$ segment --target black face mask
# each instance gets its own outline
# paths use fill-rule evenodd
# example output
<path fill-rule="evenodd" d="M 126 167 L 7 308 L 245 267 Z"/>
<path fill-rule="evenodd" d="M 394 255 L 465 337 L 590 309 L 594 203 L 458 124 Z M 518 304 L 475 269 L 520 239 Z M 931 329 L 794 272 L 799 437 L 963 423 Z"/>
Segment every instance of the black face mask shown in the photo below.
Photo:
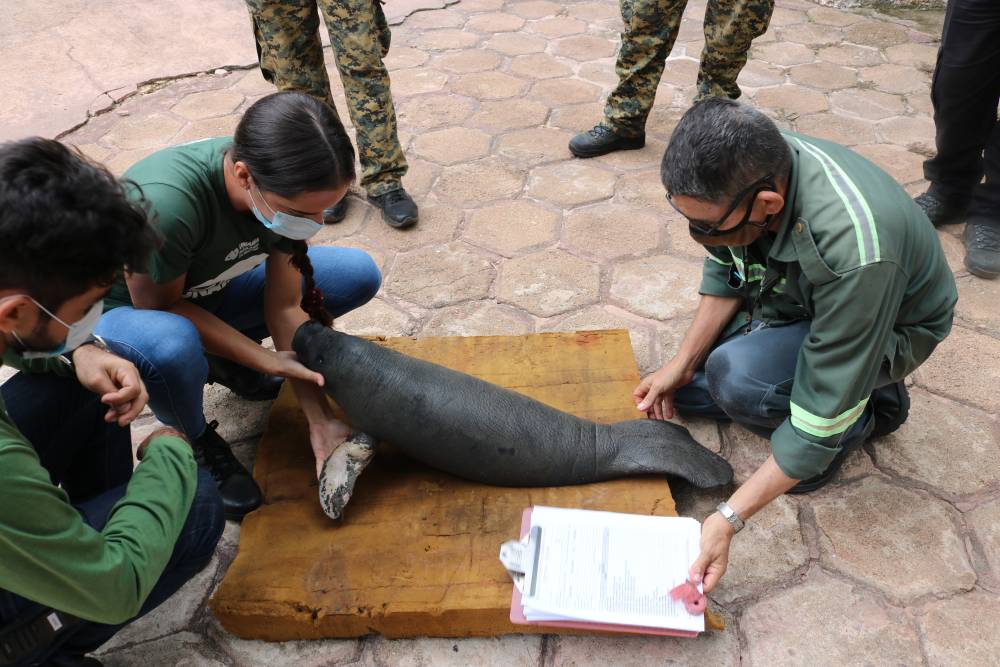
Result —
<path fill-rule="evenodd" d="M 732 204 L 718 221 L 712 222 L 688 218 L 675 204 L 671 193 L 667 193 L 667 200 L 674 209 L 688 220 L 690 234 L 697 241 L 699 237 L 723 240 L 719 237 L 730 237 L 749 225 L 760 230 L 753 238 L 759 237 L 760 233 L 770 225 L 773 218 L 773 214 L 767 216 L 761 222 L 751 222 L 750 218 L 757 195 L 761 192 L 770 191 L 777 192 L 773 177 L 769 175 L 754 182 L 747 188 L 736 195 Z M 738 224 L 730 228 L 724 230 L 720 228 L 734 211 L 741 205 L 749 194 L 750 199 L 744 216 Z"/>

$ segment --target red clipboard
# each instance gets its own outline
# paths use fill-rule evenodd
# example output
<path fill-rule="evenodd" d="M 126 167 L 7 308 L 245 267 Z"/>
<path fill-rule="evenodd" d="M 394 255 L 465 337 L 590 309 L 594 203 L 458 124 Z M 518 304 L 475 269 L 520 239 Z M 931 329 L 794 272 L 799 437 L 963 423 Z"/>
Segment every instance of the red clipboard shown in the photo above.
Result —
<path fill-rule="evenodd" d="M 641 626 L 622 625 L 583 621 L 528 621 L 524 615 L 521 594 L 516 585 L 513 590 L 510 614 L 509 618 L 512 623 L 519 625 L 525 625 L 542 626 L 556 628 L 569 628 L 605 632 L 694 638 L 698 636 L 699 632 L 666 629 Z M 520 533 L 521 538 L 527 535 L 530 529 L 532 508 L 528 507 L 523 511 Z"/>

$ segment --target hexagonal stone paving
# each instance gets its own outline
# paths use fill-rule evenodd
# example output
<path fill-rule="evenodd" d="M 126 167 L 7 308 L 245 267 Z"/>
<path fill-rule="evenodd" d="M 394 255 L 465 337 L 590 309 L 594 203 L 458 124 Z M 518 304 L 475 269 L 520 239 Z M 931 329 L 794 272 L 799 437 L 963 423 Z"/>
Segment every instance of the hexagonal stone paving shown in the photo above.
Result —
<path fill-rule="evenodd" d="M 651 213 L 637 212 L 629 206 L 608 203 L 595 206 L 577 209 L 566 216 L 563 238 L 566 246 L 579 252 L 605 260 L 647 252 L 659 246 L 663 226 L 659 217 Z M 622 234 L 622 226 L 627 222 L 628 234 Z"/>
<path fill-rule="evenodd" d="M 549 106 L 531 100 L 523 99 L 483 101 L 480 105 L 479 111 L 470 119 L 469 124 L 490 131 L 497 132 L 507 130 L 523 128 L 533 128 L 543 124 L 549 111 Z"/>
<path fill-rule="evenodd" d="M 872 90 L 854 89 L 850 90 L 838 91 L 832 94 L 831 100 L 835 109 L 848 115 L 871 120 L 877 120 L 904 113 L 903 99 L 898 96 Z"/>
<path fill-rule="evenodd" d="M 509 257 L 534 246 L 555 241 L 560 217 L 559 212 L 522 200 L 500 203 L 474 211 L 462 235 L 464 239 L 471 243 L 494 251 Z"/>
<path fill-rule="evenodd" d="M 991 389 L 1000 386 L 1000 368 L 995 364 L 985 364 L 983 360 L 1000 358 L 1000 340 L 955 325 L 949 336 L 936 348 L 934 353 L 917 371 L 918 383 L 938 394 L 957 398 L 994 415 L 1000 413 L 1000 395 Z"/>
<path fill-rule="evenodd" d="M 985 575 L 980 583 L 994 592 L 1000 592 L 1000 523 L 997 519 L 1000 514 L 1000 497 L 990 502 L 985 503 L 976 508 L 965 515 L 967 526 L 971 530 L 973 538 L 973 559 L 977 561 L 978 570 Z"/>
<path fill-rule="evenodd" d="M 501 72 L 490 71 L 465 75 L 455 84 L 454 89 L 458 92 L 478 99 L 485 100 L 499 99 L 513 97 L 520 94 L 527 86 L 527 81 Z"/>
<path fill-rule="evenodd" d="M 812 500 L 817 525 L 821 533 L 820 541 L 823 561 L 826 566 L 844 572 L 877 588 L 890 598 L 908 603 L 927 595 L 951 593 L 972 588 L 976 577 L 967 559 L 962 538 L 956 531 L 954 514 L 947 506 L 925 494 L 890 484 L 878 477 L 867 477 L 843 494 L 825 494 Z"/>
<path fill-rule="evenodd" d="M 595 265 L 560 250 L 549 250 L 508 260 L 502 267 L 497 292 L 498 300 L 523 308 L 530 313 L 544 317 L 553 316 L 597 301 L 601 270 Z"/>
<path fill-rule="evenodd" d="M 431 161 L 444 165 L 456 164 L 460 162 L 466 162 L 489 155 L 492 137 L 482 131 L 463 127 L 449 127 L 449 128 L 423 134 L 414 141 L 413 148 L 416 153 Z"/>
<path fill-rule="evenodd" d="M 831 113 L 819 113 L 798 117 L 795 122 L 796 130 L 805 134 L 849 146 L 874 142 L 876 138 L 874 125 L 870 121 L 847 117 Z"/>
<path fill-rule="evenodd" d="M 568 142 L 573 135 L 567 132 L 551 128 L 538 127 L 508 133 L 499 138 L 496 145 L 496 154 L 515 162 L 533 165 L 569 158 Z"/>
<path fill-rule="evenodd" d="M 753 99 L 761 106 L 776 109 L 801 115 L 825 111 L 828 107 L 826 96 L 820 92 L 792 84 L 757 89 Z"/>
<path fill-rule="evenodd" d="M 856 85 L 858 78 L 856 70 L 827 63 L 813 63 L 798 66 L 791 69 L 790 74 L 791 80 L 796 83 L 827 91 L 847 88 Z"/>
<path fill-rule="evenodd" d="M 548 166 L 539 167 L 531 171 L 528 187 L 528 194 L 538 199 L 550 201 L 568 208 L 573 206 L 606 199 L 613 193 L 616 176 L 610 172 L 575 160 Z"/>
<path fill-rule="evenodd" d="M 433 243 L 446 244 L 454 238 L 457 230 L 464 217 L 464 211 L 459 208 L 437 203 L 420 206 L 420 224 L 402 231 L 393 228 L 383 221 L 380 214 L 374 215 L 369 218 L 362 230 L 364 237 L 371 240 L 379 247 L 399 251 L 420 247 Z"/>
<path fill-rule="evenodd" d="M 995 620 L 1000 617 L 1000 600 L 995 596 L 984 595 L 978 591 L 929 604 L 916 618 L 924 635 L 928 661 L 933 665 L 975 666 L 995 664 L 1000 652 L 1000 633 L 996 632 Z"/>
<path fill-rule="evenodd" d="M 522 190 L 525 175 L 519 170 L 508 167 L 496 158 L 487 158 L 476 162 L 444 167 L 437 183 L 436 191 L 438 195 L 461 205 L 474 205 L 499 199 L 512 198 Z"/>
<path fill-rule="evenodd" d="M 421 336 L 468 336 L 513 335 L 531 333 L 534 328 L 530 318 L 518 310 L 507 306 L 486 302 L 469 302 L 455 306 L 436 310 L 421 331 Z"/>
<path fill-rule="evenodd" d="M 754 665 L 789 665 L 832 666 L 869 664 L 876 665 L 914 665 L 922 662 L 919 639 L 904 615 L 883 605 L 866 592 L 817 572 L 804 584 L 779 592 L 747 609 L 741 623 L 746 636 L 748 656 Z"/>
<path fill-rule="evenodd" d="M 489 34 L 516 31 L 522 28 L 525 23 L 524 19 L 516 15 L 498 12 L 476 15 L 469 19 L 465 25 L 465 29 Z"/>
<path fill-rule="evenodd" d="M 698 297 L 697 291 L 701 275 L 701 264 L 682 260 L 666 255 L 658 255 L 650 257 L 617 263 L 613 269 L 609 300 L 617 305 L 638 315 L 655 319 L 665 320 L 692 312 L 697 305 Z"/>
<path fill-rule="evenodd" d="M 875 448 L 878 465 L 883 469 L 934 487 L 952 496 L 963 496 L 976 493 L 1000 485 L 1000 424 L 982 412 L 941 399 L 919 390 L 913 390 L 911 394 L 911 407 L 909 419 L 894 433 L 876 442 Z"/>
<path fill-rule="evenodd" d="M 434 308 L 474 299 L 482 299 L 487 295 L 496 273 L 494 268 L 488 260 L 457 245 L 441 247 L 432 247 L 399 255 L 384 283 L 384 288 L 389 294 L 426 308 Z"/>

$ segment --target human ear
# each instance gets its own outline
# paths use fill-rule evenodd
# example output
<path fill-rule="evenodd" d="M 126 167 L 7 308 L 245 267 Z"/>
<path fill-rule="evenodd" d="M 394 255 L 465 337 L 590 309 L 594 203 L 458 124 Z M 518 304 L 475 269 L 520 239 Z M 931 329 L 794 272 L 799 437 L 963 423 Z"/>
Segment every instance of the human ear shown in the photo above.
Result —
<path fill-rule="evenodd" d="M 776 192 L 770 191 L 764 191 L 759 194 L 759 199 L 764 203 L 764 211 L 766 215 L 775 215 L 781 211 L 784 205 L 785 201 L 782 195 Z"/>
<path fill-rule="evenodd" d="M 252 178 L 249 170 L 244 162 L 240 161 L 235 161 L 233 164 L 233 173 L 239 186 L 243 189 L 248 190 L 252 181 Z"/>
<path fill-rule="evenodd" d="M 28 315 L 27 303 L 29 301 L 27 297 L 18 295 L 10 297 L 4 300 L 0 301 L 0 332 L 9 333 L 17 329 L 23 324 Z M 30 327 L 20 327 L 24 330 Z"/>

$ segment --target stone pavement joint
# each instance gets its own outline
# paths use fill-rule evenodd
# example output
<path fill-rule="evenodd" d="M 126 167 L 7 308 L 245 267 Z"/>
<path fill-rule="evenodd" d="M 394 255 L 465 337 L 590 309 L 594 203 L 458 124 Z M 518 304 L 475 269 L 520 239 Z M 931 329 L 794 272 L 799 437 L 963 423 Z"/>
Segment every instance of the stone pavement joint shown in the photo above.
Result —
<path fill-rule="evenodd" d="M 657 167 L 671 132 L 694 94 L 705 0 L 691 0 L 647 125 L 648 147 L 585 161 L 571 158 L 564 143 L 600 120 L 604 97 L 615 84 L 614 57 L 622 24 L 615 0 L 466 0 L 447 6 L 439 0 L 389 0 L 394 42 L 387 60 L 410 172 L 403 181 L 422 205 L 421 225 L 403 232 L 388 228 L 362 198 L 353 197 L 347 220 L 323 230 L 315 242 L 361 248 L 372 255 L 385 274 L 382 292 L 370 304 L 339 319 L 338 329 L 369 335 L 490 335 L 627 326 L 640 369 L 649 373 L 671 357 L 692 317 L 702 253 L 664 201 Z M 900 430 L 850 455 L 841 474 L 820 494 L 781 498 L 759 514 L 733 544 L 731 565 L 710 603 L 726 617 L 729 629 L 690 641 L 652 638 L 511 636 L 491 639 L 336 640 L 274 644 L 242 641 L 222 631 L 203 605 L 234 555 L 240 527 L 230 524 L 213 563 L 178 595 L 107 645 L 101 657 L 110 665 L 172 664 L 239 665 L 646 665 L 659 663 L 741 665 L 821 664 L 987 664 L 1000 653 L 993 621 L 1000 607 L 1000 396 L 1000 283 L 971 278 L 962 266 L 961 227 L 938 232 L 961 293 L 954 331 L 909 383 L 914 400 L 910 420 Z M 920 166 L 935 144 L 928 85 L 936 56 L 935 38 L 910 23 L 818 6 L 806 0 L 781 0 L 769 31 L 756 42 L 740 81 L 746 100 L 768 113 L 782 127 L 848 144 L 898 178 L 912 195 L 925 189 Z M 85 123 L 66 122 L 57 133 L 118 173 L 154 150 L 178 142 L 230 133 L 248 105 L 273 89 L 253 66 L 214 68 L 209 61 L 165 77 L 136 76 L 145 86 L 114 80 L 115 89 Z M 252 464 L 267 405 L 244 403 L 219 386 L 206 388 L 206 411 L 243 461 Z M 769 442 L 737 426 L 690 419 L 693 435 L 732 462 L 738 482 L 744 480 L 769 456 Z M 699 491 L 676 484 L 679 511 L 702 519 L 729 490 Z M 220 15 L 245 16 L 241 1 L 220 0 Z M 344 111 L 339 75 L 329 62 L 335 100 Z M 400 18 L 416 2 L 433 8 Z"/>

